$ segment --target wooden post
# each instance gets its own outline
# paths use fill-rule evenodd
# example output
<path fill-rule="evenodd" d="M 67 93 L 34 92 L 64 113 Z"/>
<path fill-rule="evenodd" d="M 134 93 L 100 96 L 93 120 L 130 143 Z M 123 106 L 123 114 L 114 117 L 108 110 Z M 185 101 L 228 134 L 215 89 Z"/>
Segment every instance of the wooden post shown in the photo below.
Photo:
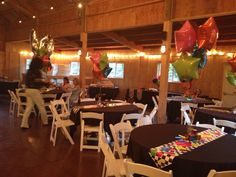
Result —
<path fill-rule="evenodd" d="M 172 7 L 172 0 L 166 0 L 165 3 L 165 18 L 163 31 L 165 31 L 167 32 L 167 36 L 166 41 L 162 42 L 164 43 L 162 44 L 166 46 L 166 50 L 165 54 L 162 55 L 161 68 L 160 86 L 159 91 L 159 100 L 158 107 L 159 105 L 158 114 L 158 122 L 159 124 L 163 124 L 166 123 L 167 120 L 166 115 L 167 105 L 168 85 L 168 76 L 169 64 L 171 49 L 172 28 L 172 26 L 173 22 L 171 21 Z"/>
<path fill-rule="evenodd" d="M 86 13 L 86 6 L 84 2 L 84 6 L 79 13 L 81 18 L 81 24 L 80 22 L 81 27 L 80 34 L 80 39 L 82 43 L 82 47 L 80 59 L 80 87 L 83 88 L 85 87 L 86 83 L 86 78 L 85 80 L 86 74 L 86 63 L 87 47 L 87 36 Z"/>

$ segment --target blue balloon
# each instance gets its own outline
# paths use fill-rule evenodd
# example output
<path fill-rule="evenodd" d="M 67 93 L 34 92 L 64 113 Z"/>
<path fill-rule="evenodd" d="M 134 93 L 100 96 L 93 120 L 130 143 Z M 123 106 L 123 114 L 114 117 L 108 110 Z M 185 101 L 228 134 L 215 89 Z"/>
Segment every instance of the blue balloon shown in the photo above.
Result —
<path fill-rule="evenodd" d="M 200 68 L 204 68 L 207 63 L 207 58 L 206 49 L 202 48 L 198 48 L 198 46 L 195 46 L 193 50 L 192 57 L 200 58 L 200 62 L 198 67 Z"/>

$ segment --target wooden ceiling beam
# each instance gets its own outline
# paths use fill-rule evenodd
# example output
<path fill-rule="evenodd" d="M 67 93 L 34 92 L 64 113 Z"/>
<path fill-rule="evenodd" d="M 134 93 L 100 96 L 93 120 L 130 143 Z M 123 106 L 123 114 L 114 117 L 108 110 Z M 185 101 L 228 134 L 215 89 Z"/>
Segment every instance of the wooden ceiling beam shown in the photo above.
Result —
<path fill-rule="evenodd" d="M 57 41 L 71 47 L 76 48 L 81 48 L 81 44 L 73 41 L 71 41 L 65 38 L 56 38 L 55 41 Z"/>
<path fill-rule="evenodd" d="M 105 33 L 101 33 L 105 36 L 125 46 L 137 52 L 139 52 L 143 50 L 142 46 L 139 46 L 137 45 L 133 42 L 128 40 L 124 37 L 119 35 L 114 32 L 103 32 Z"/>
<path fill-rule="evenodd" d="M 26 3 L 25 2 L 23 6 L 23 3 L 18 3 L 20 2 L 15 0 L 11 0 L 6 2 L 11 5 L 15 10 L 20 12 L 29 17 L 32 18 L 32 16 L 37 15 L 37 11 L 36 13 L 35 10 L 31 10 L 34 8 L 31 7 Z"/>

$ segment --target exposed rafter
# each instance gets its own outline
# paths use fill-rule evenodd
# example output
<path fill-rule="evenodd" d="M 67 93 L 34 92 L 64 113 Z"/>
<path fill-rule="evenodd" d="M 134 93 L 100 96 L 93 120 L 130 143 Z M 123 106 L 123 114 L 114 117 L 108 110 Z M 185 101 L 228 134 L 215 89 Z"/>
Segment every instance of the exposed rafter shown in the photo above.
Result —
<path fill-rule="evenodd" d="M 6 2 L 8 2 L 8 4 L 9 4 L 17 11 L 18 11 L 24 14 L 29 17 L 31 17 L 37 14 L 34 9 L 33 11 L 32 8 L 26 3 L 22 4 L 24 3 L 19 3 L 18 1 L 14 0 L 10 0 Z"/>
<path fill-rule="evenodd" d="M 125 46 L 137 52 L 140 51 L 144 50 L 143 49 L 142 47 L 137 45 L 133 42 L 126 39 L 125 37 L 121 36 L 114 32 L 103 32 L 105 33 L 101 33 L 105 36 Z"/>
<path fill-rule="evenodd" d="M 81 44 L 77 43 L 78 42 L 71 41 L 65 38 L 58 38 L 60 39 L 55 39 L 55 41 L 57 41 L 66 45 L 77 49 L 81 48 Z"/>

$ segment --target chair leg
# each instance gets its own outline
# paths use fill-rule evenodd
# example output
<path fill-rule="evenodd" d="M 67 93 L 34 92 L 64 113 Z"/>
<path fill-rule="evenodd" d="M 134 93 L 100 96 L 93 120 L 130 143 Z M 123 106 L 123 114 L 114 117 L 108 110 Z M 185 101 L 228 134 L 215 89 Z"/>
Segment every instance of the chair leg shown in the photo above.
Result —
<path fill-rule="evenodd" d="M 53 146 L 55 146 L 57 134 L 57 131 L 58 127 L 56 125 L 54 134 L 53 139 Z"/>
<path fill-rule="evenodd" d="M 106 173 L 106 162 L 104 157 L 103 169 L 102 172 L 102 177 L 105 177 Z"/>
<path fill-rule="evenodd" d="M 70 142 L 73 146 L 74 144 L 74 142 L 66 128 L 63 126 L 62 128 L 64 132 L 66 137 Z"/>
<path fill-rule="evenodd" d="M 84 124 L 85 123 L 81 122 L 81 130 L 80 143 L 80 151 L 83 151 L 83 145 L 84 131 Z"/>

